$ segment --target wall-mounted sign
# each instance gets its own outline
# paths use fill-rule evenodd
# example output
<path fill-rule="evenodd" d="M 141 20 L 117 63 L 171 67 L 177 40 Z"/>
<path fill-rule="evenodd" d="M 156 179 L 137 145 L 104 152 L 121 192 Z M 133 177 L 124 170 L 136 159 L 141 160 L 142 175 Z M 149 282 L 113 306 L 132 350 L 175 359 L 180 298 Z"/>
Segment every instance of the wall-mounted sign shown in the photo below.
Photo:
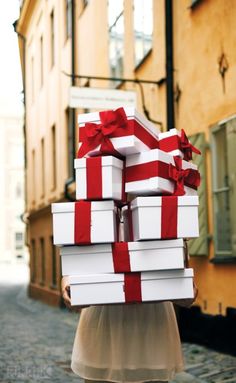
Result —
<path fill-rule="evenodd" d="M 136 107 L 136 92 L 132 91 L 119 90 L 115 89 L 94 88 L 84 87 L 76 87 L 74 86 L 69 88 L 69 107 L 73 108 L 104 109 L 115 109 L 122 106 L 129 107 Z"/>

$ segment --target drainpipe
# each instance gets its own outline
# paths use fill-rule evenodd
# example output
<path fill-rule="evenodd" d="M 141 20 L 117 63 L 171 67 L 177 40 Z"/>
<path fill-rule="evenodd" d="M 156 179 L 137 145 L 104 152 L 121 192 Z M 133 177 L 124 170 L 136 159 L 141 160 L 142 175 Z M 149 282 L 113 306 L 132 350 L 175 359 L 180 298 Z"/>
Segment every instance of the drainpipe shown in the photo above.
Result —
<path fill-rule="evenodd" d="M 73 87 L 76 83 L 75 60 L 75 5 L 75 0 L 71 0 L 71 13 L 72 29 L 71 34 L 72 32 L 71 39 L 71 74 L 72 72 L 71 80 L 71 84 Z M 70 116 L 69 121 L 72 125 L 73 152 L 75 155 L 76 151 L 76 110 L 72 107 L 69 111 Z M 65 183 L 64 188 L 64 195 L 66 199 L 70 201 L 74 201 L 75 199 L 71 194 L 69 190 L 70 185 L 74 183 L 75 181 L 75 174 L 74 169 L 72 177 L 68 178 Z M 69 160 L 73 163 L 71 164 L 73 170 L 74 167 L 74 158 L 69 158 Z"/>
<path fill-rule="evenodd" d="M 25 194 L 25 198 L 27 202 L 27 181 L 26 177 L 27 175 L 26 171 L 27 165 L 27 151 L 26 130 L 26 37 L 20 33 L 17 29 L 18 20 L 16 20 L 13 24 L 13 26 L 14 30 L 18 37 L 18 39 L 21 39 L 23 47 L 22 53 L 23 55 L 22 69 L 23 89 L 23 93 L 24 113 L 23 129 L 24 143 L 24 170 L 25 170 L 24 174 Z M 22 221 L 26 224 L 28 223 L 24 213 L 22 216 Z"/>
<path fill-rule="evenodd" d="M 167 125 L 167 131 L 175 127 L 174 98 L 174 81 L 173 76 L 174 72 L 173 63 L 173 9 L 172 11 L 173 4 L 172 0 L 165 0 L 165 32 L 166 54 L 166 91 Z"/>

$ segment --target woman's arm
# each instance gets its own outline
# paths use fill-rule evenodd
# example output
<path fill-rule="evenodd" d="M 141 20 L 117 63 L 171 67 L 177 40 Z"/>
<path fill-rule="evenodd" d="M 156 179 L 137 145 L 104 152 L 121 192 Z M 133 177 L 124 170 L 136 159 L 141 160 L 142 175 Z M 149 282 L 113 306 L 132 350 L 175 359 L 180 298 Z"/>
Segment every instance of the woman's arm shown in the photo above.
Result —
<path fill-rule="evenodd" d="M 186 299 L 174 300 L 173 303 L 179 306 L 184 307 L 189 307 L 194 303 L 196 299 L 198 294 L 198 290 L 196 285 L 194 281 L 193 280 L 193 285 L 194 297 L 192 298 Z"/>
<path fill-rule="evenodd" d="M 63 276 L 61 282 L 61 290 L 63 299 L 65 304 L 67 308 L 71 309 L 71 305 L 70 292 L 69 277 L 67 276 Z"/>

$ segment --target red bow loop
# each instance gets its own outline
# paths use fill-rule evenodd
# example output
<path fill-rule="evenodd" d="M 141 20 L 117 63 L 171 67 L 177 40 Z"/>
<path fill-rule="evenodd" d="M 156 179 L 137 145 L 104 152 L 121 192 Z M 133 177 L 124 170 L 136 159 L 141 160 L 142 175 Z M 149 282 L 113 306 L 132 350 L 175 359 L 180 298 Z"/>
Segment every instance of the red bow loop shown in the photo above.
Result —
<path fill-rule="evenodd" d="M 101 144 L 100 152 L 103 154 L 109 154 L 120 155 L 115 149 L 112 143 L 109 138 L 113 136 L 111 135 L 119 128 L 127 128 L 127 118 L 125 112 L 123 108 L 119 108 L 116 110 L 111 110 L 99 112 L 101 123 L 99 124 L 89 123 L 85 123 L 85 138 L 78 152 L 77 158 L 84 157 L 87 153 L 93 150 Z"/>
<path fill-rule="evenodd" d="M 181 158 L 176 156 L 175 158 L 174 156 L 175 166 L 169 163 L 169 177 L 175 182 L 175 186 L 174 190 L 173 195 L 177 195 L 180 196 L 185 194 L 184 185 L 184 179 L 188 177 L 190 173 L 190 169 L 185 169 L 187 170 L 182 169 L 182 160 Z"/>
<path fill-rule="evenodd" d="M 199 150 L 191 144 L 184 130 L 185 129 L 181 129 L 181 135 L 180 139 L 181 143 L 181 147 L 184 153 L 184 160 L 188 160 L 186 161 L 192 160 L 192 152 L 196 153 L 197 154 L 201 154 L 200 150 Z"/>

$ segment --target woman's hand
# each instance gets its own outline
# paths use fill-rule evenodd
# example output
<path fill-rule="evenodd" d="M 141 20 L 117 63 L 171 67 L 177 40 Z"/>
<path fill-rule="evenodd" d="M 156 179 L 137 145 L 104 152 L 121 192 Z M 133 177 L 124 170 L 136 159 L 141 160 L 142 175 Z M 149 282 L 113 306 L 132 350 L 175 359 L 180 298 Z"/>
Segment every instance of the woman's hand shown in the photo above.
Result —
<path fill-rule="evenodd" d="M 69 278 L 66 276 L 64 276 L 61 281 L 61 286 L 62 296 L 65 304 L 68 309 L 71 309 L 70 289 L 69 282 Z"/>

